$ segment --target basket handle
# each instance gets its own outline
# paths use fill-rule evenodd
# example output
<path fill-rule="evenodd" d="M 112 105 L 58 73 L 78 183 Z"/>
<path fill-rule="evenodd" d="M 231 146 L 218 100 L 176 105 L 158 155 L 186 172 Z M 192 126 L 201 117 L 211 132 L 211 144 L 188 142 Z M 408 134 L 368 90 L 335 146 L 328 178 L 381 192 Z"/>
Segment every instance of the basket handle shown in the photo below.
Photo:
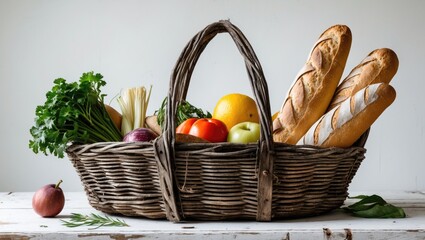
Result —
<path fill-rule="evenodd" d="M 227 20 L 223 20 L 210 24 L 196 35 L 192 39 L 185 47 L 178 59 L 171 77 L 167 99 L 166 114 L 164 129 L 162 134 L 155 142 L 155 155 L 157 159 L 159 168 L 160 180 L 166 210 L 166 214 L 168 219 L 175 222 L 180 221 L 180 214 L 177 208 L 176 201 L 178 190 L 174 183 L 175 181 L 173 174 L 174 166 L 174 153 L 176 121 L 175 119 L 177 106 L 180 101 L 185 100 L 191 77 L 195 66 L 201 54 L 210 41 L 219 33 L 228 32 L 232 38 L 244 59 L 252 90 L 254 94 L 259 112 L 261 130 L 258 151 L 257 149 L 258 173 L 258 189 L 257 198 L 258 202 L 257 217 L 258 221 L 271 221 L 271 212 L 273 173 L 273 162 L 274 158 L 273 141 L 271 131 L 271 114 L 268 89 L 262 68 L 253 49 L 247 39 L 239 29 Z"/>

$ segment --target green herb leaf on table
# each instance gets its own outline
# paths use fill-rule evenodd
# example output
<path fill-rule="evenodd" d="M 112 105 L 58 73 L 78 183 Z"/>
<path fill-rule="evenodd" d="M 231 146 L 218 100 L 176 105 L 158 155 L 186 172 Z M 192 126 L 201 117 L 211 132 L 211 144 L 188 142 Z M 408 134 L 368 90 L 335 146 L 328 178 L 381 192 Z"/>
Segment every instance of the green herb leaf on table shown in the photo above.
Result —
<path fill-rule="evenodd" d="M 201 108 L 197 108 L 187 101 L 184 100 L 179 103 L 177 107 L 176 120 L 176 127 L 180 125 L 181 123 L 190 118 L 211 118 L 212 116 L 211 112 L 206 111 L 204 112 Z M 162 103 L 161 106 L 155 113 L 157 116 L 157 120 L 162 129 L 164 129 L 165 120 L 166 116 L 166 112 L 165 110 L 167 103 L 167 98 L 165 98 Z"/>
<path fill-rule="evenodd" d="M 32 138 L 29 142 L 29 147 L 35 153 L 42 152 L 46 155 L 50 153 L 63 159 L 68 144 L 73 142 L 78 143 L 89 143 L 115 141 L 121 141 L 122 137 L 120 130 L 116 127 L 106 111 L 103 101 L 106 95 L 101 93 L 100 87 L 107 85 L 102 75 L 98 73 L 89 72 L 83 74 L 78 82 L 67 83 L 65 79 L 59 78 L 54 80 L 54 85 L 51 90 L 46 93 L 46 100 L 44 104 L 36 107 L 35 125 L 31 127 L 30 131 Z"/>
<path fill-rule="evenodd" d="M 89 215 L 85 215 L 77 213 L 72 213 L 69 221 L 61 219 L 62 222 L 64 226 L 70 227 L 89 226 L 94 226 L 96 227 L 91 229 L 96 229 L 103 226 L 125 227 L 126 227 L 130 226 L 123 220 L 121 220 L 117 218 L 112 218 L 108 216 L 102 216 L 93 213 Z"/>
<path fill-rule="evenodd" d="M 356 216 L 360 217 L 369 218 L 405 218 L 406 215 L 403 209 L 395 206 L 386 202 L 383 198 L 377 195 L 369 195 L 371 196 L 363 195 L 352 197 L 348 197 L 351 199 L 360 199 L 360 201 L 343 208 L 346 211 L 351 213 Z"/>

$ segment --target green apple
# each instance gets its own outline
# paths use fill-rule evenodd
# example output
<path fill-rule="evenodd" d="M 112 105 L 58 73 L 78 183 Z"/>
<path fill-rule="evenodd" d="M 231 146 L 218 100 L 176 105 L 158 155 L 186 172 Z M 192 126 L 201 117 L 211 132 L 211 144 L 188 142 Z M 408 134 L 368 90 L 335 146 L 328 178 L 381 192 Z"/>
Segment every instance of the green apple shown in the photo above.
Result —
<path fill-rule="evenodd" d="M 228 142 L 237 143 L 246 143 L 255 142 L 259 140 L 260 136 L 260 124 L 253 122 L 241 122 L 241 123 L 234 125 L 229 131 L 227 140 Z"/>

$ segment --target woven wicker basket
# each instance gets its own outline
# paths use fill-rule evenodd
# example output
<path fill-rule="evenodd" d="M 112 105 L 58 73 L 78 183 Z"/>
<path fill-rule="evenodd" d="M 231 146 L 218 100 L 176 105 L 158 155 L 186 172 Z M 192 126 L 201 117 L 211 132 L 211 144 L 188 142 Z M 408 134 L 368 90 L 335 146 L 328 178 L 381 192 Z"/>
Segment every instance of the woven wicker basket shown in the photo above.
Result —
<path fill-rule="evenodd" d="M 319 148 L 311 146 L 296 146 L 273 142 L 271 132 L 271 117 L 268 90 L 261 66 L 251 46 L 239 29 L 228 21 L 219 21 L 208 26 L 193 37 L 184 49 L 178 60 L 171 77 L 166 111 L 167 115 L 163 134 L 153 142 L 126 143 L 122 142 L 104 142 L 82 145 L 74 144 L 67 148 L 68 155 L 80 177 L 91 205 L 102 212 L 158 219 L 166 218 L 176 222 L 184 220 L 217 220 L 244 219 L 260 221 L 270 221 L 274 219 L 296 218 L 321 214 L 341 207 L 348 194 L 348 186 L 364 158 L 368 130 L 352 148 Z M 175 143 L 175 112 L 178 102 L 185 99 L 192 72 L 200 55 L 210 41 L 219 33 L 229 32 L 244 59 L 252 88 L 260 113 L 261 134 L 260 141 L 255 144 L 209 143 Z"/>

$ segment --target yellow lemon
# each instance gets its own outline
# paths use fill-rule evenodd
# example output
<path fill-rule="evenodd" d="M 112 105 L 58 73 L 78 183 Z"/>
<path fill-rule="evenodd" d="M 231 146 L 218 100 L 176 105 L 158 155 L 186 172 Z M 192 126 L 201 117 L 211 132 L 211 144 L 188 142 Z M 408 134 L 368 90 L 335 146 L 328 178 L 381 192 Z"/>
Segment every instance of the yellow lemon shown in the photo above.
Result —
<path fill-rule="evenodd" d="M 213 112 L 212 117 L 213 118 L 220 120 L 226 124 L 228 131 L 235 125 L 242 122 L 254 122 L 259 123 L 259 116 L 255 100 L 250 97 L 243 94 L 235 93 L 231 93 L 220 98 L 215 107 Z"/>

